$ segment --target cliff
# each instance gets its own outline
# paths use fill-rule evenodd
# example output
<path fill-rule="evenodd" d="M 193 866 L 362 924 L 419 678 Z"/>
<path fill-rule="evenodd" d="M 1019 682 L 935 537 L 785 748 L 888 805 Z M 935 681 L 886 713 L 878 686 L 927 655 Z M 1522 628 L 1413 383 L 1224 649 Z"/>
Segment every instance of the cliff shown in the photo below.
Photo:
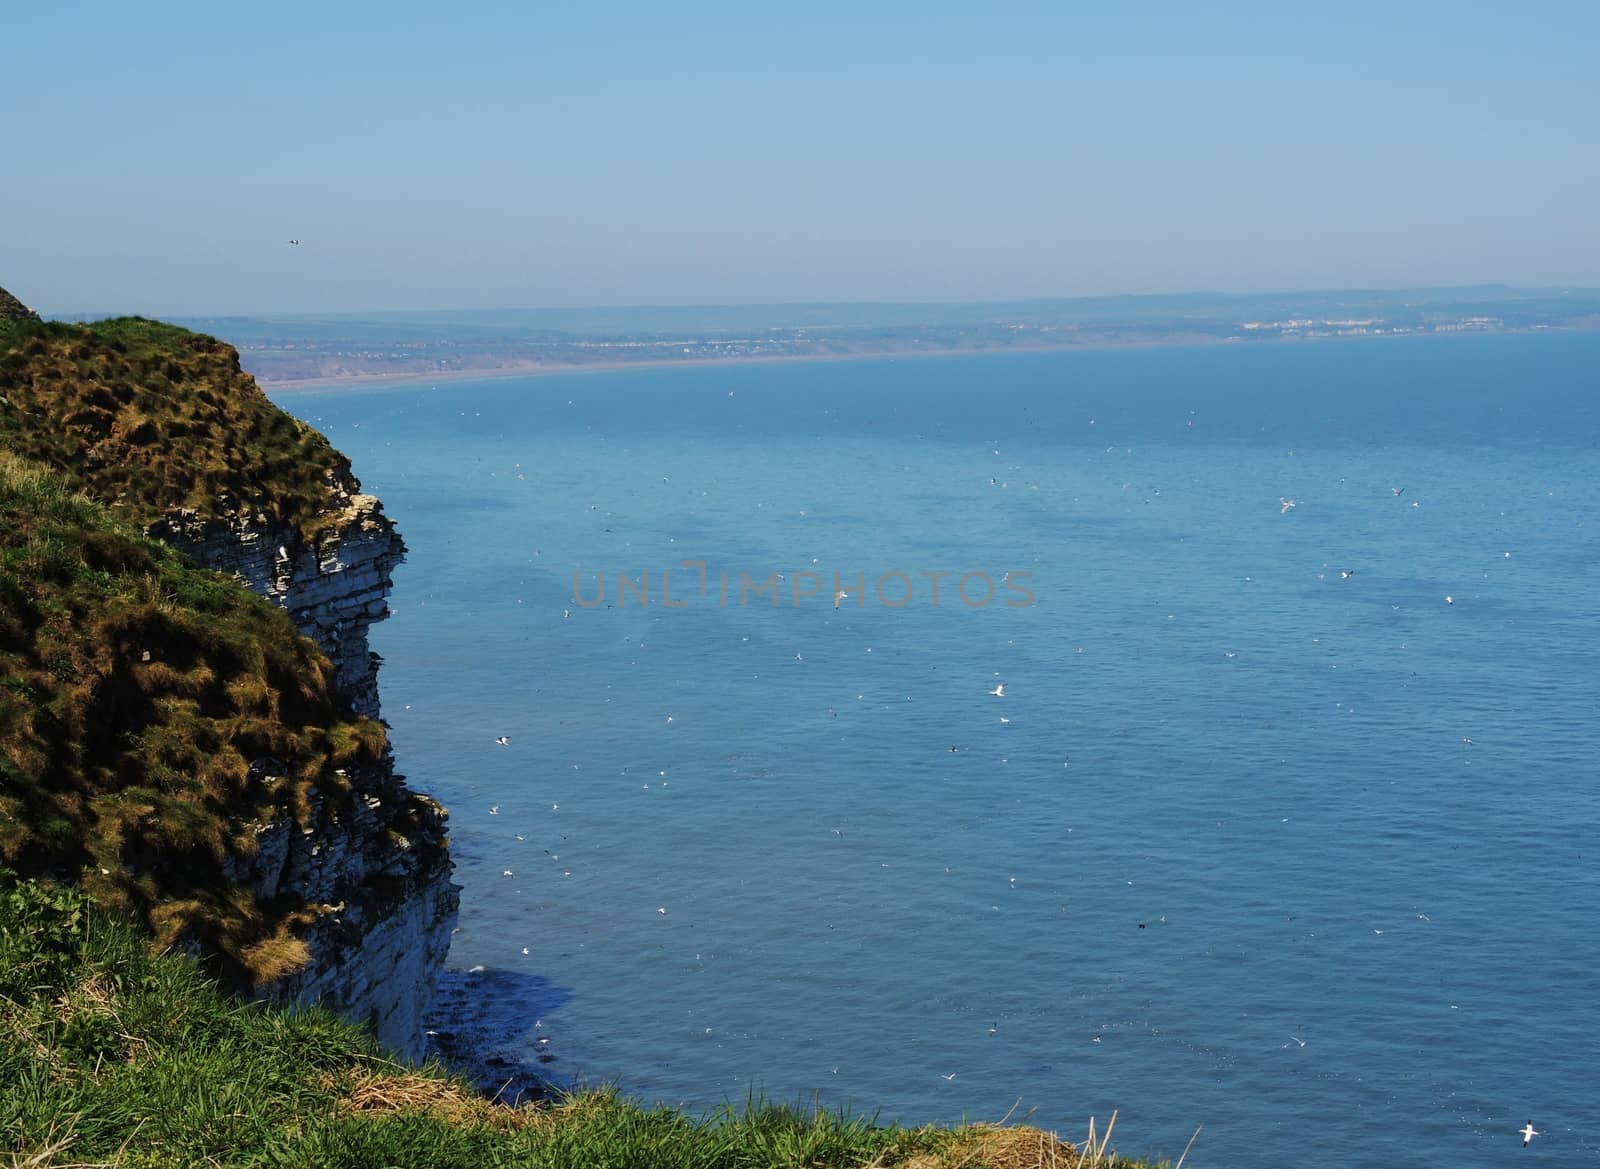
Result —
<path fill-rule="evenodd" d="M 187 941 L 210 953 L 224 977 L 259 994 L 317 1000 L 374 1026 L 387 1046 L 417 1052 L 422 1014 L 448 947 L 457 904 L 441 807 L 405 787 L 383 733 L 368 627 L 386 614 L 386 595 L 405 546 L 376 499 L 362 494 L 346 460 L 318 434 L 267 402 L 226 344 L 133 317 L 80 327 L 15 320 L 0 323 L 0 447 L 11 453 L 12 498 L 25 517 L 23 480 L 89 496 L 71 518 L 9 525 L 9 557 L 18 563 L 42 555 L 39 532 L 49 528 L 70 549 L 59 603 L 83 611 L 63 630 L 42 610 L 13 630 L 15 676 L 36 681 L 0 694 L 15 710 L 0 711 L 0 735 L 0 861 L 22 871 L 75 875 L 100 899 L 141 909 L 161 939 Z M 183 551 L 197 564 L 233 576 L 280 610 L 277 631 L 243 609 L 210 613 L 233 632 L 211 630 L 191 612 L 166 612 L 120 569 L 158 575 L 180 596 L 211 596 L 156 540 Z M 116 624 L 106 607 L 143 615 L 102 650 L 81 643 L 96 622 Z M 106 568 L 73 532 L 80 523 L 129 553 Z M 187 860 L 177 864 L 169 841 L 182 819 Z M 257 662 L 279 661 L 278 674 L 251 674 Z M 299 655 L 286 674 L 278 639 Z M 115 733 L 95 733 L 108 708 Z"/>

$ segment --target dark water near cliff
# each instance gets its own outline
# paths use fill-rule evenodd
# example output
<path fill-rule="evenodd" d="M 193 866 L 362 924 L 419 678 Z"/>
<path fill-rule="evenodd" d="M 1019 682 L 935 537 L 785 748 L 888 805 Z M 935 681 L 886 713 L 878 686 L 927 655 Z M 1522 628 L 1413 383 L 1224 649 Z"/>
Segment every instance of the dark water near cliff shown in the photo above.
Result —
<path fill-rule="evenodd" d="M 1071 1138 L 1116 1107 L 1123 1152 L 1174 1158 L 1201 1123 L 1191 1165 L 1270 1166 L 1334 1154 L 1342 1164 L 1592 1163 L 1600 1154 L 1593 1041 L 1600 1018 L 1599 737 L 1600 336 L 1511 337 L 683 369 L 281 396 L 329 433 L 400 524 L 412 551 L 375 640 L 401 769 L 451 807 L 464 903 L 451 964 L 494 974 L 487 1023 L 510 1048 L 554 1057 L 547 1070 L 699 1111 L 759 1091 L 779 1101 L 823 1099 L 910 1122 L 1026 1116 Z M 1011 571 L 1037 603 L 971 607 L 952 594 L 959 575 Z M 785 604 L 739 603 L 738 572 L 784 574 Z M 651 573 L 651 605 L 616 604 L 616 572 Z M 911 603 L 888 608 L 873 586 L 894 571 L 911 577 Z M 673 609 L 661 605 L 661 573 L 688 559 L 709 562 L 707 597 L 693 568 L 672 572 Z M 824 595 L 788 603 L 799 573 L 812 570 Z M 1522 1152 L 1514 1131 L 1531 1117 L 1547 1135 Z M 574 571 L 589 598 L 606 572 L 602 606 L 574 604 Z M 925 572 L 948 571 L 937 607 Z M 833 608 L 833 572 L 853 596 Z"/>

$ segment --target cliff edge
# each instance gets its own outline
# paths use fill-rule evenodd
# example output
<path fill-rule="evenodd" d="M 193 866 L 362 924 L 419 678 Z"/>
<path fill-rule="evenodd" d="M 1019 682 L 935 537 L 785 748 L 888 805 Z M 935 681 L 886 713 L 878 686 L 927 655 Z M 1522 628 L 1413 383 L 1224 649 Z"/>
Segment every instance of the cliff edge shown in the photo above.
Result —
<path fill-rule="evenodd" d="M 421 1017 L 446 954 L 457 908 L 443 810 L 397 775 L 381 722 L 369 625 L 385 616 L 392 572 L 406 549 L 377 500 L 362 493 L 346 459 L 317 432 L 271 405 L 223 342 L 137 317 L 66 326 L 15 315 L 0 322 L 0 450 L 6 451 L 12 519 L 1 532 L 13 589 L 27 595 L 47 548 L 65 549 L 52 607 L 24 606 L 0 639 L 8 685 L 0 696 L 0 861 L 20 871 L 78 878 L 99 900 L 141 910 L 160 939 L 202 948 L 229 982 L 259 994 L 318 1001 L 374 1027 L 385 1045 L 409 1054 L 421 1050 Z M 165 581 L 163 597 L 213 597 L 163 545 L 234 578 L 281 610 L 279 627 L 227 605 L 201 620 L 181 603 L 147 595 L 139 580 Z M 76 493 L 83 497 L 46 523 L 38 508 Z M 107 561 L 96 540 L 124 549 Z M 74 524 L 102 535 L 80 540 Z"/>
<path fill-rule="evenodd" d="M 39 320 L 38 315 L 2 287 L 0 289 L 0 319 L 29 320 Z"/>

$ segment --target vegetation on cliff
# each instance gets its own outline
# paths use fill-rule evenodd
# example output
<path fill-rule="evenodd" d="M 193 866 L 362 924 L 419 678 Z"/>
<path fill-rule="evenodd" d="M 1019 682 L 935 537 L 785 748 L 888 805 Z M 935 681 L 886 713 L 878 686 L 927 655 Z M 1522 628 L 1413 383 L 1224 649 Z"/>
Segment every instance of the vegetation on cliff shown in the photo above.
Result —
<path fill-rule="evenodd" d="M 305 963 L 304 927 L 323 910 L 296 897 L 254 893 L 236 878 L 256 853 L 260 828 L 275 821 L 307 826 L 312 798 L 334 803 L 377 794 L 400 819 L 385 828 L 405 835 L 411 813 L 395 800 L 382 724 L 351 715 L 336 691 L 333 667 L 281 611 L 229 578 L 193 567 L 183 555 L 144 535 L 247 525 L 310 541 L 335 520 L 356 484 L 346 459 L 319 434 L 268 402 L 227 344 L 175 327 L 134 317 L 71 326 L 19 317 L 0 320 L 0 862 L 20 872 L 80 881 L 97 902 L 145 920 L 159 945 L 192 944 L 214 960 L 214 971 L 242 986 L 263 985 Z"/>
<path fill-rule="evenodd" d="M 700 1120 L 669 1109 L 645 1109 L 603 1089 L 519 1109 L 488 1102 L 436 1066 L 412 1068 L 383 1057 L 364 1031 L 320 1011 L 241 1003 L 221 992 L 186 957 L 153 955 L 133 928 L 98 911 L 75 890 L 9 882 L 0 874 L 0 1150 L 12 1153 L 10 1164 L 46 1167 L 269 1166 L 314 1169 L 569 1167 L 573 1169 L 765 1169 L 769 1166 L 1000 1169 L 1127 1165 L 1112 1157 L 1080 1158 L 1072 1147 L 1037 1129 L 981 1127 L 907 1129 L 813 1109 L 754 1105 Z"/>
<path fill-rule="evenodd" d="M 349 798 L 346 772 L 379 766 L 387 749 L 382 724 L 347 714 L 332 688 L 332 666 L 281 610 L 219 574 L 195 568 L 164 544 L 143 537 L 54 473 L 0 452 L 0 862 L 24 874 L 52 874 L 77 880 L 101 905 L 138 914 L 162 944 L 191 941 L 219 957 L 228 975 L 259 982 L 285 972 L 304 958 L 294 932 L 316 910 L 283 898 L 266 903 L 225 878 L 230 863 L 255 853 L 255 826 L 286 817 L 305 823 L 313 788 L 325 799 Z"/>
<path fill-rule="evenodd" d="M 83 325 L 0 318 L 0 448 L 63 471 L 74 486 L 88 491 L 143 529 L 150 530 L 186 510 L 205 520 L 224 522 L 235 515 L 260 526 L 291 530 L 310 540 L 336 511 L 339 497 L 358 488 L 347 461 L 320 433 L 274 406 L 239 365 L 237 351 L 220 341 L 173 326 L 132 316 Z"/>

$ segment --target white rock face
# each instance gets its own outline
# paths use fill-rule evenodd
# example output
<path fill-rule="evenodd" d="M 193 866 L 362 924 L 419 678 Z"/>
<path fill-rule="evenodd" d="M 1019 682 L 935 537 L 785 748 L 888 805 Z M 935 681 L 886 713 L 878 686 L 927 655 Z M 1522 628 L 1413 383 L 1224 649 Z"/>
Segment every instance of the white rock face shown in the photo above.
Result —
<path fill-rule="evenodd" d="M 313 956 L 310 967 L 262 991 L 272 997 L 322 1003 L 347 1017 L 372 1025 L 387 1048 L 418 1056 L 423 1050 L 422 1019 L 447 953 L 459 903 L 459 887 L 452 883 L 445 810 L 432 799 L 409 790 L 387 758 L 381 769 L 335 774 L 313 800 L 310 821 L 302 829 L 287 816 L 257 827 L 258 853 L 238 860 L 231 876 L 265 898 L 293 896 L 317 917 L 305 935 Z M 404 558 L 404 544 L 375 497 L 355 493 L 353 482 L 333 484 L 336 515 L 312 545 L 290 531 L 257 526 L 238 516 L 225 523 L 179 514 L 150 533 L 187 552 L 197 563 L 230 574 L 288 611 L 297 627 L 321 647 L 336 667 L 336 685 L 357 713 L 379 718 L 378 656 L 368 649 L 368 627 L 386 616 L 393 569 Z M 276 761 L 262 758 L 252 768 L 252 779 L 271 783 Z"/>
<path fill-rule="evenodd" d="M 405 545 L 374 496 L 340 492 L 341 507 L 332 529 L 313 546 L 302 543 L 292 534 L 248 525 L 198 524 L 181 519 L 151 533 L 186 551 L 199 564 L 236 576 L 251 589 L 287 610 L 301 631 L 313 639 L 335 664 L 337 686 L 358 713 L 380 717 L 376 677 L 379 660 L 368 648 L 368 627 L 388 615 L 386 599 L 392 585 L 392 572 L 404 557 Z"/>

